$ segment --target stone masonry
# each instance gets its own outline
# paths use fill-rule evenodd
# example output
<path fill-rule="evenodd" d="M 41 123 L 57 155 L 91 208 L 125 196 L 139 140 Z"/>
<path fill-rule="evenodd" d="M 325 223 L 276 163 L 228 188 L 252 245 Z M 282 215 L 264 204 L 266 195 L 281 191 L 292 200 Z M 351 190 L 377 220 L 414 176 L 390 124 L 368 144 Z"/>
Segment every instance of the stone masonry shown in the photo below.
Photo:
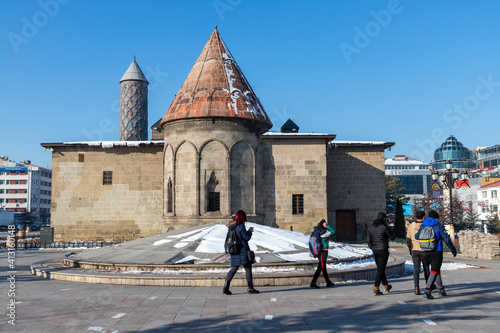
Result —
<path fill-rule="evenodd" d="M 385 174 L 384 157 L 385 145 L 342 144 L 332 141 L 328 156 L 328 218 L 331 225 L 335 226 L 335 212 L 339 210 L 354 210 L 356 214 L 356 239 L 360 241 L 366 239 L 366 230 L 376 217 L 377 213 L 381 211 L 385 212 L 386 201 L 385 196 Z"/>
<path fill-rule="evenodd" d="M 74 239 L 89 240 L 99 240 L 112 239 L 116 241 L 123 241 L 163 232 L 163 224 L 161 219 L 163 194 L 162 189 L 162 145 L 138 147 L 123 147 L 103 148 L 95 146 L 67 146 L 54 148 L 53 161 L 52 224 L 55 228 L 55 241 L 70 241 Z M 103 171 L 112 171 L 112 185 L 103 185 Z"/>
<path fill-rule="evenodd" d="M 500 259 L 500 244 L 499 240 L 498 235 L 494 235 L 482 233 L 475 231 L 467 231 L 463 230 L 459 232 L 460 248 L 461 254 L 467 257 L 483 259 Z"/>
<path fill-rule="evenodd" d="M 270 136 L 263 136 L 261 149 L 262 159 L 262 193 L 257 197 L 261 198 L 267 224 L 290 230 L 306 233 L 310 233 L 315 225 L 322 219 L 327 219 L 327 173 L 326 156 L 327 144 L 325 138 L 310 139 L 302 137 L 284 139 L 279 136 L 273 137 L 272 132 Z M 304 214 L 292 214 L 292 194 L 302 194 L 304 199 Z"/>

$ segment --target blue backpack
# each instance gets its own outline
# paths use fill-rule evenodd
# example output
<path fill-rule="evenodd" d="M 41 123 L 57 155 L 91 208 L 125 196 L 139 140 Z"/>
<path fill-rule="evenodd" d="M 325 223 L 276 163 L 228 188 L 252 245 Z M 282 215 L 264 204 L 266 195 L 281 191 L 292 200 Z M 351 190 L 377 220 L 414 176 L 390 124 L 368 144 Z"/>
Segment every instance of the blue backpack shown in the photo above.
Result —
<path fill-rule="evenodd" d="M 312 232 L 309 239 L 309 247 L 310 251 L 313 256 L 314 257 L 318 257 L 323 249 L 322 242 L 322 240 L 320 236 L 320 230 L 318 229 Z"/>

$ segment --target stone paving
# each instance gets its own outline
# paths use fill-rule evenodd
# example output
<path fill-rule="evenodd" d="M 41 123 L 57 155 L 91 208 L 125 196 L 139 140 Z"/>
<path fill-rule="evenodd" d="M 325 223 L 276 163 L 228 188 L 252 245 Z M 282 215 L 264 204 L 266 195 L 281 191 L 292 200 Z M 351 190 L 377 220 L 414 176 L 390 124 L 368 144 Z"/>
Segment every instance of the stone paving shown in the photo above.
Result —
<path fill-rule="evenodd" d="M 222 295 L 220 288 L 129 286 L 77 283 L 43 279 L 30 275 L 29 266 L 34 262 L 62 257 L 66 251 L 28 250 L 16 252 L 15 271 L 15 297 L 9 296 L 9 288 L 13 286 L 9 281 L 9 271 L 6 251 L 0 252 L 1 274 L 0 292 L 2 303 L 0 332 L 176 332 L 219 332 L 223 331 L 244 332 L 491 332 L 498 332 L 500 324 L 500 286 L 499 277 L 500 261 L 470 259 L 446 255 L 444 260 L 479 265 L 479 269 L 465 269 L 454 271 L 443 271 L 443 278 L 449 296 L 440 299 L 428 300 L 413 294 L 412 276 L 406 275 L 390 278 L 394 292 L 377 297 L 371 295 L 372 281 L 360 281 L 349 283 L 337 283 L 334 288 L 310 289 L 308 285 L 280 287 L 260 287 L 261 294 L 248 295 L 243 287 L 231 288 L 233 296 Z M 11 299 L 15 300 L 15 326 L 8 323 L 11 310 L 7 308 Z M 398 255 L 409 257 L 405 248 L 399 245 L 393 245 Z"/>

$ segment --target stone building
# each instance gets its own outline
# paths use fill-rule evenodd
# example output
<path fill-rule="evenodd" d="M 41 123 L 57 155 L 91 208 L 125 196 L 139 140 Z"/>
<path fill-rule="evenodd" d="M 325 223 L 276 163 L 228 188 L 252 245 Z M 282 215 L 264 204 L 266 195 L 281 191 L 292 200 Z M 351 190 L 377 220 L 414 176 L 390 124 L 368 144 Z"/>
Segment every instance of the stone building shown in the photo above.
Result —
<path fill-rule="evenodd" d="M 152 126 L 153 132 L 151 142 L 134 133 L 132 124 L 127 133 L 120 133 L 121 142 L 80 142 L 46 143 L 41 145 L 53 151 L 53 183 L 52 222 L 57 240 L 88 239 L 101 239 L 128 240 L 171 230 L 227 220 L 240 208 L 246 211 L 250 221 L 306 233 L 324 217 L 337 229 L 337 241 L 364 240 L 367 227 L 379 211 L 385 211 L 384 153 L 394 142 L 338 141 L 333 134 L 299 133 L 297 125 L 288 123 L 283 132 L 269 132 L 273 125 L 256 95 L 216 29 L 215 29 L 162 120 Z M 134 75 L 123 75 L 130 82 L 139 83 L 135 100 L 142 100 L 147 94 L 147 82 L 134 58 Z M 129 103 L 129 95 L 124 97 L 122 86 L 122 112 L 130 112 L 123 104 Z"/>

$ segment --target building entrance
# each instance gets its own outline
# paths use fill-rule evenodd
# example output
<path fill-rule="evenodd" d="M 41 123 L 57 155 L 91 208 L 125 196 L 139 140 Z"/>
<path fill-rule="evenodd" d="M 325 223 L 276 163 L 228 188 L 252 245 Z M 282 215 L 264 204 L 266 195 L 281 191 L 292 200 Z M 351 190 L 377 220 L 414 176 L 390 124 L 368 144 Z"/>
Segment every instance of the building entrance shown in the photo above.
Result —
<path fill-rule="evenodd" d="M 356 241 L 356 215 L 355 211 L 345 210 L 336 210 L 336 236 L 337 234 L 336 240 L 340 242 L 345 241 Z"/>

